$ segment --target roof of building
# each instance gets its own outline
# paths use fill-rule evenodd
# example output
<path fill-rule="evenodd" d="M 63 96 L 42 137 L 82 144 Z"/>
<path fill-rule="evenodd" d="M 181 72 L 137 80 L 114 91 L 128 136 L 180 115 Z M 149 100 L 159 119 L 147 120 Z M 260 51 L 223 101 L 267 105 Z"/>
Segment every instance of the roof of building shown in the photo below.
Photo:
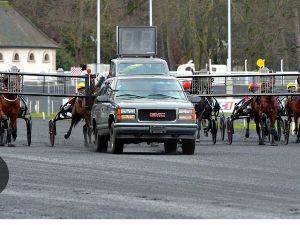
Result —
<path fill-rule="evenodd" d="M 15 10 L 7 1 L 0 1 L 0 48 L 14 47 L 21 48 L 59 48 L 58 44 L 56 43 L 34 25 L 26 18 Z"/>

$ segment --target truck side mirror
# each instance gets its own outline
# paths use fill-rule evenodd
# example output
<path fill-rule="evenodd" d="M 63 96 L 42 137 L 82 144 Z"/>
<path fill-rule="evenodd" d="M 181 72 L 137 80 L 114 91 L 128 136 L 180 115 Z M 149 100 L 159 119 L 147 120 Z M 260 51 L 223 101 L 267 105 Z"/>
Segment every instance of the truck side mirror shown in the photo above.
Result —
<path fill-rule="evenodd" d="M 190 99 L 191 102 L 195 104 L 200 102 L 201 101 L 201 97 L 199 96 L 191 96 Z"/>

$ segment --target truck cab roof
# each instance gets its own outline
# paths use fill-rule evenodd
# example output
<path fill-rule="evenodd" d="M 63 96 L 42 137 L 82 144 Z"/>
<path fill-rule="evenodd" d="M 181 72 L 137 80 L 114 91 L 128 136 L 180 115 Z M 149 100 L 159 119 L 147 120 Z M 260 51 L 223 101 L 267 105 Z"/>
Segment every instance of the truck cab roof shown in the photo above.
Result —
<path fill-rule="evenodd" d="M 150 57 L 135 57 L 133 58 L 119 58 L 113 59 L 111 60 L 110 71 L 110 76 L 115 77 L 115 76 L 132 75 L 165 75 L 169 76 L 170 75 L 168 65 L 166 61 L 162 59 L 158 58 Z"/>

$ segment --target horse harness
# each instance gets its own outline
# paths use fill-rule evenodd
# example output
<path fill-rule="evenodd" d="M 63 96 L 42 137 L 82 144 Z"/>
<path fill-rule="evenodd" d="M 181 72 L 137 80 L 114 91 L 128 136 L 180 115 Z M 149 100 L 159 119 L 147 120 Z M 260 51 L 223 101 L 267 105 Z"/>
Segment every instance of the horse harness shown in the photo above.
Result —
<path fill-rule="evenodd" d="M 18 94 L 15 99 L 9 99 L 5 97 L 4 97 L 3 93 L 0 98 L 2 98 L 7 101 L 11 102 L 15 102 L 19 97 Z"/>
<path fill-rule="evenodd" d="M 16 95 L 15 99 L 10 99 L 5 97 L 4 94 L 1 94 L 0 98 L 2 99 L 2 98 L 7 101 L 10 102 L 15 102 L 19 97 L 20 96 Z M 8 89 L 6 88 L 1 88 L 1 91 L 8 91 Z"/>

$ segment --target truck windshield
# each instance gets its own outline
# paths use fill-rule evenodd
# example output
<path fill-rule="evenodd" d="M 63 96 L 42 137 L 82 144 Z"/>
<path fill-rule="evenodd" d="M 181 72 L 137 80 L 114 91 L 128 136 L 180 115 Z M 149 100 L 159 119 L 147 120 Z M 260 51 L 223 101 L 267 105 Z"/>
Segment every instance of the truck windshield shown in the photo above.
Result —
<path fill-rule="evenodd" d="M 146 98 L 157 99 L 163 99 L 186 100 L 186 96 L 182 89 L 180 84 L 177 80 L 165 79 L 121 79 L 117 81 L 116 90 L 116 98 L 131 98 L 142 99 Z"/>
<path fill-rule="evenodd" d="M 163 63 L 121 63 L 119 66 L 119 73 L 120 75 L 133 74 L 141 75 L 146 74 L 164 74 L 166 73 L 165 66 Z"/>

